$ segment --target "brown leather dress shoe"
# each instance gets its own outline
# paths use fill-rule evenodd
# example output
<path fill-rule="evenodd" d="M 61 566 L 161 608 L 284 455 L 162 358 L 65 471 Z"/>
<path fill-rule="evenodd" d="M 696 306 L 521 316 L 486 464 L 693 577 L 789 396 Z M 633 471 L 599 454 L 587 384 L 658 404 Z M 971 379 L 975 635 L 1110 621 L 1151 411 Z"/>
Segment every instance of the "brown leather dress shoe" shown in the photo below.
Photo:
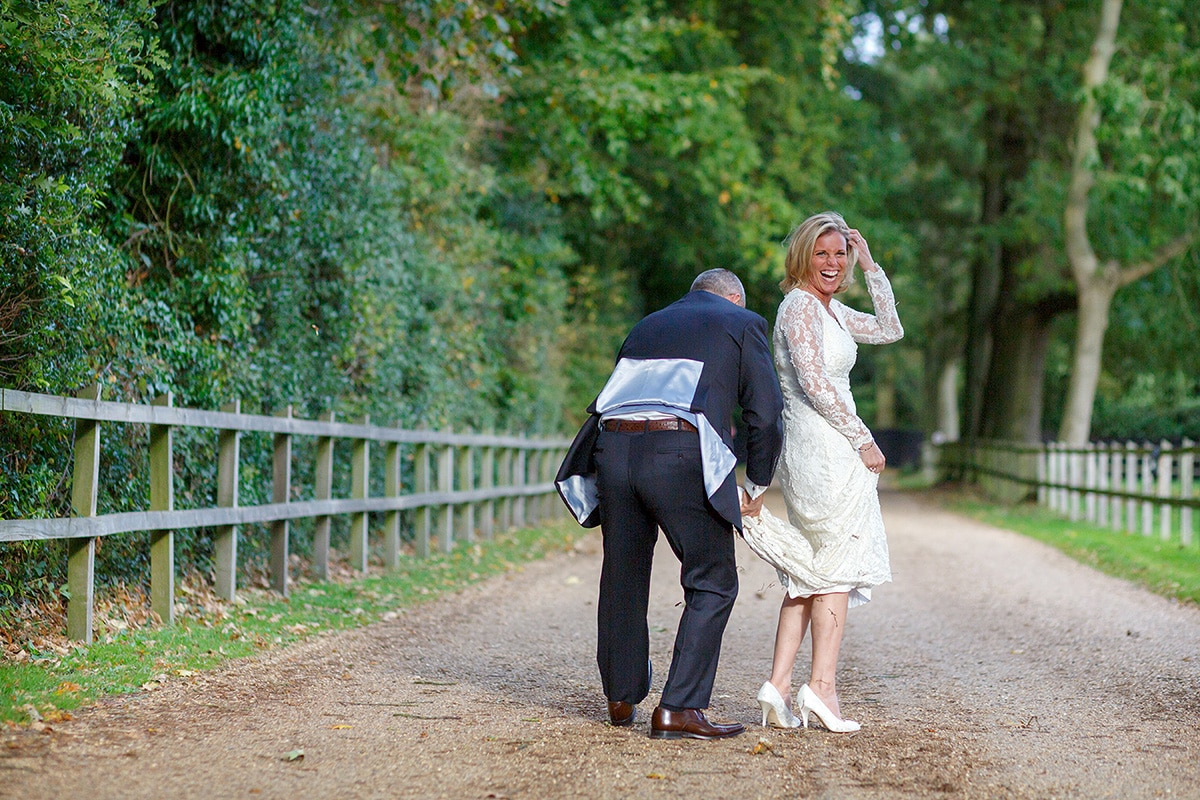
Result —
<path fill-rule="evenodd" d="M 630 726 L 634 723 L 637 711 L 636 706 L 626 702 L 617 701 L 615 702 L 610 701 L 607 705 L 611 723 L 613 726 L 624 727 Z"/>
<path fill-rule="evenodd" d="M 744 732 L 744 725 L 740 723 L 712 723 L 707 720 L 702 710 L 696 709 L 673 711 L 665 709 L 660 706 L 655 709 L 652 717 L 650 734 L 650 738 L 663 739 L 692 738 L 699 739 L 711 739 L 735 736 Z"/>

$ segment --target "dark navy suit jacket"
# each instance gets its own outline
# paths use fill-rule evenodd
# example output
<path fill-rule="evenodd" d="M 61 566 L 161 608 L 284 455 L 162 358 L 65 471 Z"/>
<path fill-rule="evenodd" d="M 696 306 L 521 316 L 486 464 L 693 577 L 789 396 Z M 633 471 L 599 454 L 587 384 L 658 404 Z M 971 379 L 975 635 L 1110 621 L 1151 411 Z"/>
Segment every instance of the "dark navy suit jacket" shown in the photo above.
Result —
<path fill-rule="evenodd" d="M 746 478 L 761 487 L 770 485 L 782 447 L 782 398 L 768 343 L 766 319 L 708 291 L 692 291 L 671 305 L 644 318 L 632 328 L 618 355 L 617 366 L 605 389 L 588 408 L 590 417 L 577 435 L 555 479 L 562 498 L 582 525 L 589 527 L 599 524 L 600 513 L 594 491 L 595 467 L 592 456 L 602 415 L 633 406 L 639 398 L 646 403 L 675 405 L 702 428 L 697 444 L 704 450 L 706 477 L 715 476 L 707 492 L 713 508 L 734 526 L 741 528 L 740 504 L 733 469 L 733 411 L 740 405 L 747 443 Z"/>

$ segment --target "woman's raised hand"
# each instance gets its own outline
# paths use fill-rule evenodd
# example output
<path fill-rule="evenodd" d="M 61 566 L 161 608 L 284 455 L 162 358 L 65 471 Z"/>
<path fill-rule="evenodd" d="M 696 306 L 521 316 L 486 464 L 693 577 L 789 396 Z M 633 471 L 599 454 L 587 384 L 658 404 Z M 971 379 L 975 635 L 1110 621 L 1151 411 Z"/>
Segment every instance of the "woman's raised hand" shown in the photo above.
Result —
<path fill-rule="evenodd" d="M 865 271 L 872 272 L 876 271 L 878 267 L 871 256 L 867 242 L 860 232 L 856 229 L 850 229 L 847 239 L 848 246 L 854 249 L 858 252 L 858 263 Z"/>

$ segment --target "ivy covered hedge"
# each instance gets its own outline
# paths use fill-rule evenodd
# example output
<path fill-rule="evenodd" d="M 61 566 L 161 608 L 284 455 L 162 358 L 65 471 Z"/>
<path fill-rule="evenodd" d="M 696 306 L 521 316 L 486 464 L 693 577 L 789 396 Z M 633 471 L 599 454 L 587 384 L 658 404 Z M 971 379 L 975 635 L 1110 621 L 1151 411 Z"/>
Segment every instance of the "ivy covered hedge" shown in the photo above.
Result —
<path fill-rule="evenodd" d="M 100 383 L 106 399 L 140 402 L 173 391 L 178 405 L 212 409 L 239 398 L 245 411 L 270 413 L 290 403 L 301 417 L 327 412 L 394 425 L 561 432 L 566 370 L 556 341 L 566 328 L 567 285 L 562 268 L 572 257 L 553 224 L 538 226 L 506 220 L 508 185 L 477 155 L 480 130 L 471 117 L 494 102 L 474 87 L 499 78 L 512 56 L 494 27 L 474 34 L 474 9 L 423 7 L 452 25 L 423 41 L 428 50 L 398 71 L 390 61 L 426 27 L 420 19 L 368 4 L 243 0 L 222 3 L 72 0 L 0 4 L 0 385 L 68 396 L 86 384 Z M 70 426 L 57 420 L 0 415 L 0 502 L 7 518 L 69 514 Z M 145 429 L 111 425 L 105 432 L 103 512 L 145 507 Z M 56 590 L 64 563 L 59 542 L 0 548 L 0 582 L 23 595 Z M 146 570 L 139 537 L 112 537 L 101 550 L 99 572 L 107 579 L 139 579 Z M 211 492 L 213 441 L 191 441 L 179 502 L 201 504 Z M 182 562 L 203 567 L 207 542 L 202 533 L 181 537 Z M 269 449 L 247 442 L 245 473 L 269 475 Z M 438 35 L 465 54 L 451 58 L 439 49 Z M 457 105 L 445 100 L 452 87 L 464 93 Z M 513 14 L 534 14 L 536 4 L 524 3 Z M 386 27 L 399 41 L 382 41 L 377 31 Z"/>

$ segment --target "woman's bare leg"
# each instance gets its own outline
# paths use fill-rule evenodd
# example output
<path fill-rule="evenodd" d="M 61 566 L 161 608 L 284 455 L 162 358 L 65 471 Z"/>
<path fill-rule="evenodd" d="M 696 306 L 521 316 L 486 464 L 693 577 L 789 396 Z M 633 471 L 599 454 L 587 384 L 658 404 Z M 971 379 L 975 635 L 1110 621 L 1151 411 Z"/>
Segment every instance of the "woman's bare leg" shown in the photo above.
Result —
<path fill-rule="evenodd" d="M 811 622 L 813 654 L 809 685 L 833 713 L 841 717 L 837 696 L 836 685 L 837 664 L 847 616 L 849 594 L 844 592 L 813 596 L 811 600 L 810 618 Z M 779 646 L 777 638 L 776 653 L 778 658 Z"/>
<path fill-rule="evenodd" d="M 791 709 L 791 685 L 793 669 L 798 651 L 803 642 L 810 622 L 813 597 L 801 597 L 793 598 L 785 594 L 781 605 L 774 648 L 772 671 L 770 680 Z"/>

